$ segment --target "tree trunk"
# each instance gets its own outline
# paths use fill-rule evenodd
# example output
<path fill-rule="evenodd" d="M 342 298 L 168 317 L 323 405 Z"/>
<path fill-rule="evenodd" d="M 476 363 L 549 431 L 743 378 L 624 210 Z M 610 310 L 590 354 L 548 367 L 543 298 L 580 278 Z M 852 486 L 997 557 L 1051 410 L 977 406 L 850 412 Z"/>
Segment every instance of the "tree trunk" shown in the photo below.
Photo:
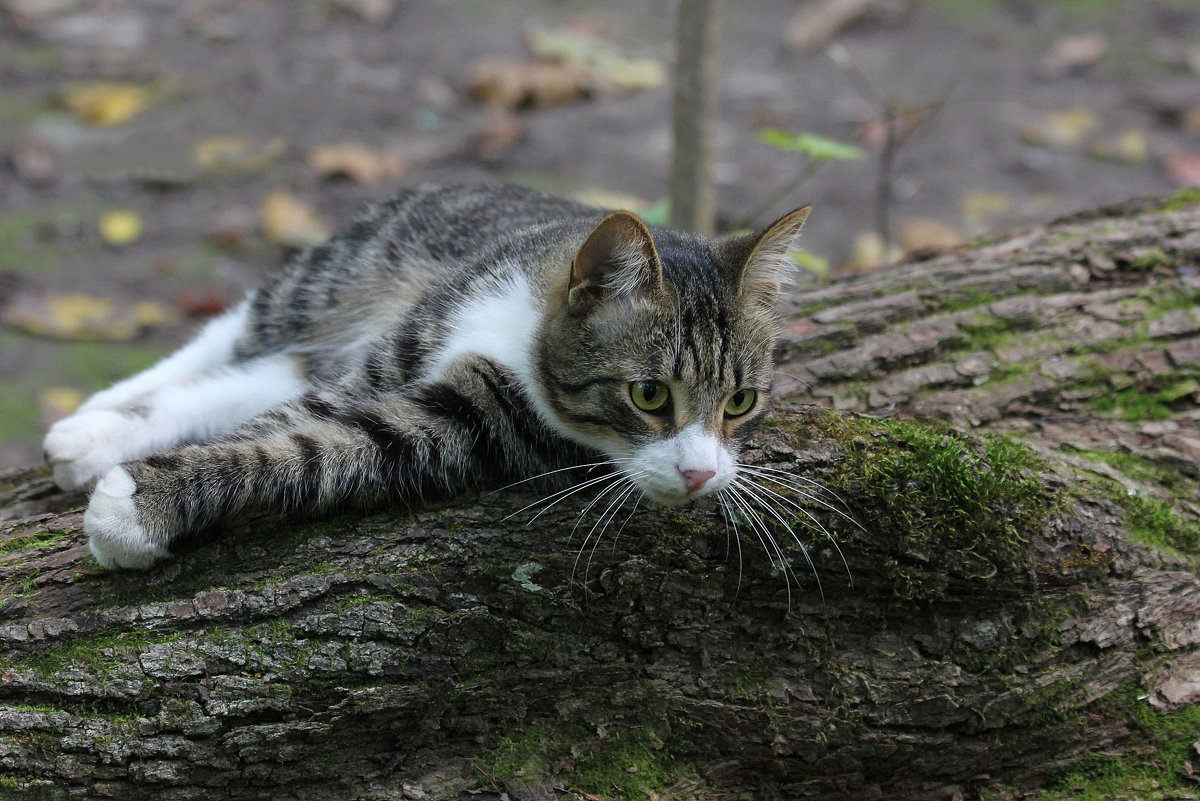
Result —
<path fill-rule="evenodd" d="M 718 67 L 720 40 L 720 0 L 680 0 L 677 21 L 673 106 L 673 145 L 669 186 L 671 223 L 678 228 L 708 234 L 714 233 L 716 218 L 715 156 L 720 77 Z"/>
<path fill-rule="evenodd" d="M 583 492 L 547 509 L 519 488 L 443 504 L 310 521 L 249 520 L 148 573 L 103 573 L 90 561 L 80 530 L 82 496 L 58 493 L 40 468 L 0 477 L 0 798 L 304 799 L 613 798 L 969 798 L 992 782 L 1028 787 L 1086 754 L 1141 749 L 1136 721 L 1188 705 L 1200 692 L 1200 584 L 1196 576 L 1200 477 L 1200 207 L 1178 199 L 1086 214 L 997 241 L 795 294 L 780 357 L 783 394 L 835 408 L 781 404 L 745 461 L 813 481 L 806 501 L 762 472 L 764 530 L 753 529 L 746 510 L 629 508 L 611 514 Z"/>

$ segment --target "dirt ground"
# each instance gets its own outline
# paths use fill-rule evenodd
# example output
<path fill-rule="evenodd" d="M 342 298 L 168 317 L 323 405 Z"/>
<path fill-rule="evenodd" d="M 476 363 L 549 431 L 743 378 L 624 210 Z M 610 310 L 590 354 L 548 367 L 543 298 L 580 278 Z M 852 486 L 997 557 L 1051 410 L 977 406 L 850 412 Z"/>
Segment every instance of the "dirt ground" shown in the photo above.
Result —
<path fill-rule="evenodd" d="M 581 98 L 554 104 L 538 96 L 517 110 L 491 108 L 470 96 L 472 75 L 495 76 L 508 67 L 478 65 L 485 58 L 533 63 L 526 44 L 538 31 L 591 33 L 628 61 L 670 63 L 673 3 L 619 0 L 601 5 L 565 0 L 0 0 L 0 468 L 35 463 L 43 428 L 89 393 L 169 352 L 207 314 L 236 299 L 300 243 L 346 223 L 366 202 L 402 184 L 506 179 L 622 205 L 662 201 L 669 167 L 671 94 L 668 83 L 617 92 L 606 77 L 585 79 Z M 944 244 L 1127 198 L 1200 183 L 1200 5 L 1192 0 L 941 0 L 881 2 L 833 39 L 840 50 L 798 53 L 789 43 L 789 23 L 809 2 L 726 2 L 722 46 L 722 109 L 718 141 L 719 215 L 725 225 L 761 223 L 807 201 L 817 205 L 805 237 L 813 265 L 837 271 L 869 249 L 880 170 L 882 120 L 890 113 L 904 138 L 894 155 L 887 208 L 892 238 L 909 246 Z M 822 165 L 768 208 L 761 207 L 807 169 L 805 157 L 763 143 L 762 128 L 812 132 L 862 146 L 865 158 Z"/>

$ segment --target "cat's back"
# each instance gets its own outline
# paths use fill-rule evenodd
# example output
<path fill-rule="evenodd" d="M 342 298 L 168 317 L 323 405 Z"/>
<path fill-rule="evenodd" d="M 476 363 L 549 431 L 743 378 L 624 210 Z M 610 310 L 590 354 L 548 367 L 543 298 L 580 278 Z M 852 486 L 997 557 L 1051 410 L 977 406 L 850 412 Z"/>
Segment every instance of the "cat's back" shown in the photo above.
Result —
<path fill-rule="evenodd" d="M 279 349 L 340 349 L 357 345 L 393 327 L 431 294 L 454 296 L 488 284 L 487 279 L 515 269 L 533 269 L 567 240 L 600 219 L 602 210 L 519 186 L 495 184 L 474 186 L 423 186 L 402 190 L 391 199 L 375 205 L 330 240 L 303 253 L 255 292 L 252 301 L 253 329 L 240 348 L 243 356 Z"/>

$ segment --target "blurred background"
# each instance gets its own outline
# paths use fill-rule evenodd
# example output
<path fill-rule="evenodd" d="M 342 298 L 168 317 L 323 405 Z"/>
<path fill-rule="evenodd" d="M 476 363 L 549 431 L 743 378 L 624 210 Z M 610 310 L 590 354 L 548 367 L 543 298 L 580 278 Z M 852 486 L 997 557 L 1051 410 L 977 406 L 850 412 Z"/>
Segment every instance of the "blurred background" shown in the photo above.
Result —
<path fill-rule="evenodd" d="M 0 0 L 0 469 L 37 463 L 44 426 L 71 411 L 87 394 L 155 361 L 297 250 L 321 239 L 400 184 L 509 180 L 665 219 L 671 144 L 671 73 L 676 3 L 623 0 L 603 4 L 546 0 Z M 817 206 L 806 230 L 803 280 L 817 282 L 875 268 L 907 251 L 945 248 L 1098 204 L 1200 185 L 1200 3 L 1190 0 L 727 0 L 722 7 L 720 112 L 716 140 L 717 222 L 722 229 L 760 225 L 808 201 Z"/>

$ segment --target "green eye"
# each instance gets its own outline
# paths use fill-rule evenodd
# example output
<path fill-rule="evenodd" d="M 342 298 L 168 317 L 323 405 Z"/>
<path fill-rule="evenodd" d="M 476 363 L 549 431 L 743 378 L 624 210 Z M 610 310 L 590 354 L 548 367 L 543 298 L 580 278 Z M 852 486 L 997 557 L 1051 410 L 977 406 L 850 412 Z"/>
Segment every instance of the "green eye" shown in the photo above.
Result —
<path fill-rule="evenodd" d="M 644 411 L 654 413 L 660 413 L 665 411 L 670 397 L 670 392 L 666 384 L 658 381 L 634 381 L 629 386 L 630 396 L 635 406 Z"/>
<path fill-rule="evenodd" d="M 754 407 L 757 399 L 757 393 L 755 389 L 745 388 L 735 392 L 730 396 L 725 405 L 724 409 L 726 417 L 736 417 L 744 415 Z"/>

